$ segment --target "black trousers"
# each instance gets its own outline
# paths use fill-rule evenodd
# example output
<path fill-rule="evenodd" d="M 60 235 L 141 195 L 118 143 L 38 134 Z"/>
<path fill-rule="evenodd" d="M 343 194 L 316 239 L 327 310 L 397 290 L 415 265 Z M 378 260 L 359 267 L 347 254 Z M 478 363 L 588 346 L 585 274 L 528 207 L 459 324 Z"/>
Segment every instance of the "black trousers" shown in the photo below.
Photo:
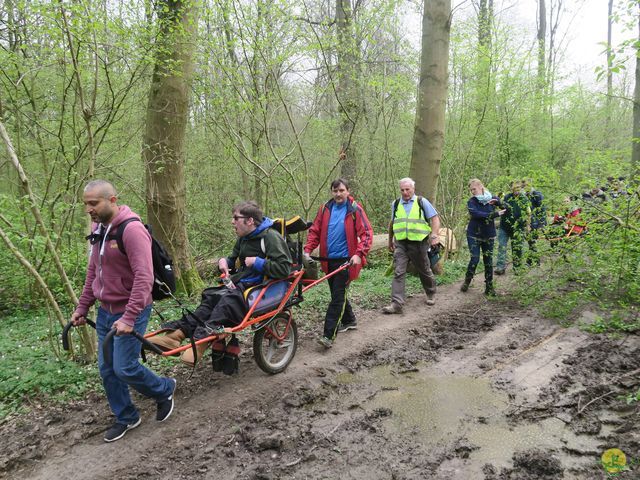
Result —
<path fill-rule="evenodd" d="M 201 297 L 201 302 L 193 313 L 184 315 L 180 320 L 162 326 L 166 328 L 181 329 L 187 336 L 197 340 L 211 335 L 207 329 L 217 326 L 233 327 L 241 323 L 248 310 L 243 294 L 244 288 L 239 286 L 235 289 L 229 289 L 225 287 L 211 287 L 204 290 Z"/>
<path fill-rule="evenodd" d="M 327 279 L 331 294 L 331 300 L 328 306 L 325 318 L 324 329 L 324 336 L 330 339 L 334 339 L 337 334 L 337 330 L 341 324 L 355 323 L 356 319 L 351 306 L 347 298 L 347 294 L 349 283 L 349 275 L 348 268 Z M 344 262 L 343 260 L 328 260 L 328 274 L 338 269 Z"/>

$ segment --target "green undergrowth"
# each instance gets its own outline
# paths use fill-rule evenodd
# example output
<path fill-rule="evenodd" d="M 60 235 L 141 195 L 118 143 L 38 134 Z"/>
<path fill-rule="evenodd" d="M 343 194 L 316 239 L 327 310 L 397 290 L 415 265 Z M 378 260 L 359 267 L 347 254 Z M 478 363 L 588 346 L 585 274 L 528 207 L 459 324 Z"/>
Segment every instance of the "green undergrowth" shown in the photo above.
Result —
<path fill-rule="evenodd" d="M 23 310 L 0 319 L 3 334 L 0 338 L 0 420 L 11 414 L 25 412 L 30 404 L 47 402 L 60 404 L 72 399 L 82 398 L 92 391 L 103 391 L 95 361 L 85 365 L 75 362 L 61 350 L 61 329 L 59 325 L 50 326 L 46 313 Z M 391 260 L 386 253 L 373 256 L 357 281 L 352 283 L 349 293 L 350 300 L 356 309 L 374 310 L 389 302 L 392 277 L 387 271 Z M 300 329 L 309 331 L 321 327 L 330 296 L 327 282 L 322 282 L 304 294 L 304 301 L 293 311 Z M 149 330 L 155 330 L 165 321 L 179 319 L 183 310 L 174 300 L 165 300 L 156 305 L 149 324 Z M 437 277 L 438 284 L 443 285 L 460 279 L 465 266 L 455 261 L 447 261 L 445 268 L 445 274 Z M 172 358 L 163 358 L 150 355 L 148 359 L 150 368 L 160 374 L 170 372 L 178 359 Z M 407 281 L 407 294 L 416 294 L 422 291 L 419 280 L 416 276 L 409 275 Z M 188 299 L 181 299 L 185 307 L 194 309 L 200 300 L 199 295 Z"/>
<path fill-rule="evenodd" d="M 81 365 L 62 354 L 59 359 L 51 342 L 59 342 L 61 328 L 54 328 L 53 339 L 46 315 L 24 311 L 1 319 L 3 334 L 0 338 L 0 420 L 12 413 L 24 411 L 27 405 L 36 399 L 58 403 L 62 403 L 70 399 L 83 397 L 88 391 L 97 389 L 101 384 L 95 365 Z M 57 343 L 55 349 L 60 349 Z"/>
<path fill-rule="evenodd" d="M 513 296 L 524 306 L 534 306 L 544 317 L 556 320 L 563 326 L 575 325 L 587 332 L 595 334 L 626 334 L 640 331 L 640 320 L 637 303 L 638 280 L 629 274 L 627 265 L 620 266 L 619 258 L 628 252 L 596 251 L 593 245 L 581 240 L 571 244 L 571 248 L 560 252 L 551 250 L 547 245 L 542 245 L 542 266 L 523 270 L 518 275 L 514 275 L 515 285 L 512 290 Z M 586 310 L 597 313 L 595 320 L 586 323 L 581 317 Z"/>

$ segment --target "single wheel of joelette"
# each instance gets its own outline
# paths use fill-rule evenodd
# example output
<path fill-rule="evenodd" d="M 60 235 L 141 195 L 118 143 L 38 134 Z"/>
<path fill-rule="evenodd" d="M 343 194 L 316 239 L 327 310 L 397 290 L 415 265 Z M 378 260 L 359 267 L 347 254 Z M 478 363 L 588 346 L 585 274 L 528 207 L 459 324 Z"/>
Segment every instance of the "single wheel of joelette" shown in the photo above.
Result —
<path fill-rule="evenodd" d="M 292 315 L 291 311 L 284 311 L 276 316 L 269 324 L 261 328 L 255 332 L 253 340 L 253 355 L 258 366 L 265 372 L 271 374 L 276 374 L 285 370 L 292 360 L 295 354 L 297 348 L 298 336 L 297 327 Z"/>

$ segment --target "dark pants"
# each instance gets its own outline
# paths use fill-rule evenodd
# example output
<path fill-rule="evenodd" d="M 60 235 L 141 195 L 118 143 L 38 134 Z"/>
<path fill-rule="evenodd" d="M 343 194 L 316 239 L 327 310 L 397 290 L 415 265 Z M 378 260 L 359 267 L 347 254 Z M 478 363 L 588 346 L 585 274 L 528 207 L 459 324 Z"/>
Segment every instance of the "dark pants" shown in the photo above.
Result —
<path fill-rule="evenodd" d="M 241 323 L 248 310 L 243 294 L 244 289 L 241 285 L 234 289 L 229 289 L 225 287 L 212 287 L 205 289 L 202 293 L 201 302 L 193 313 L 184 315 L 180 320 L 162 326 L 166 328 L 181 329 L 187 337 L 192 337 L 196 340 L 210 336 L 210 328 L 218 326 L 232 327 Z"/>
<path fill-rule="evenodd" d="M 330 339 L 334 339 L 337 334 L 337 330 L 341 323 L 346 324 L 355 323 L 356 321 L 352 308 L 347 298 L 347 292 L 349 284 L 349 271 L 346 269 L 327 279 L 331 294 L 331 300 L 327 309 L 324 326 L 324 336 Z M 328 274 L 339 268 L 345 262 L 342 260 L 336 261 L 328 260 Z"/>
<path fill-rule="evenodd" d="M 526 260 L 528 265 L 540 264 L 540 257 L 537 251 L 536 241 L 540 238 L 540 233 L 542 226 L 537 228 L 532 228 L 527 237 L 527 241 L 529 249 Z"/>
<path fill-rule="evenodd" d="M 468 280 L 472 279 L 474 275 L 480 259 L 480 254 L 482 251 L 482 258 L 483 258 L 485 282 L 488 285 L 492 284 L 493 278 L 493 262 L 494 238 L 479 238 L 467 236 L 468 247 L 471 255 L 467 269 L 466 276 Z"/>

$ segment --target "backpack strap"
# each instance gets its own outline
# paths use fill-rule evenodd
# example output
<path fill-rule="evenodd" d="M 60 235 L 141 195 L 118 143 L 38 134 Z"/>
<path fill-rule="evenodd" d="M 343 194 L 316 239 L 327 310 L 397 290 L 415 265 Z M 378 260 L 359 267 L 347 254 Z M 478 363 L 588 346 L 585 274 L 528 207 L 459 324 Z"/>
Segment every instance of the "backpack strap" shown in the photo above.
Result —
<path fill-rule="evenodd" d="M 119 224 L 115 234 L 113 235 L 109 234 L 105 240 L 116 240 L 118 247 L 119 251 L 125 255 L 126 255 L 126 252 L 123 241 L 123 236 L 124 230 L 127 225 L 132 222 L 137 221 L 141 222 L 140 218 L 130 218 L 125 220 Z"/>
<path fill-rule="evenodd" d="M 396 198 L 393 203 L 392 216 L 392 224 L 396 217 L 397 206 L 398 207 L 400 200 L 400 198 Z"/>
<path fill-rule="evenodd" d="M 352 207 L 352 211 L 351 213 L 354 225 L 354 231 L 356 234 L 357 236 L 357 221 L 356 216 L 358 208 L 358 205 L 356 201 L 354 200 L 351 205 Z"/>
<path fill-rule="evenodd" d="M 417 199 L 419 206 L 421 212 L 425 221 L 428 221 L 427 215 L 422 202 L 423 198 L 422 196 L 418 196 Z"/>

